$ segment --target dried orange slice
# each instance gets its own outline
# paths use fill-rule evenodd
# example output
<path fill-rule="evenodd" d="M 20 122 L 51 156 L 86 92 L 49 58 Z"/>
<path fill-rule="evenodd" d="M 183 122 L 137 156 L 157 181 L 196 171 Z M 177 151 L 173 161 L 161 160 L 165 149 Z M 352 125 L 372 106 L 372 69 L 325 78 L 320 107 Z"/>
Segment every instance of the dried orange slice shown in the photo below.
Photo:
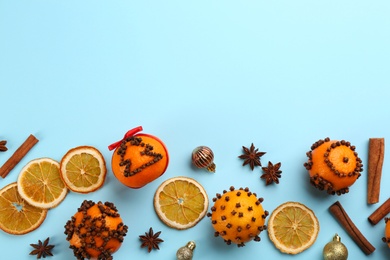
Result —
<path fill-rule="evenodd" d="M 33 206 L 47 209 L 56 207 L 64 199 L 67 194 L 68 190 L 61 179 L 59 169 L 59 163 L 53 159 L 47 158 L 41 158 L 30 161 L 21 171 L 17 181 L 18 191 L 21 197 Z"/>
<path fill-rule="evenodd" d="M 17 183 L 15 182 L 6 186 L 0 190 L 0 229 L 10 234 L 18 235 L 22 235 L 30 232 L 38 228 L 42 224 L 46 217 L 47 213 L 47 209 L 41 209 L 33 206 L 29 204 L 24 200 L 20 196 L 17 190 Z"/>
<path fill-rule="evenodd" d="M 208 209 L 209 201 L 205 190 L 202 185 L 193 179 L 186 177 L 175 177 L 167 180 L 162 183 L 155 192 L 154 201 L 154 208 L 160 220 L 170 227 L 181 230 L 190 228 L 196 225 L 205 215 Z"/>
<path fill-rule="evenodd" d="M 318 235 L 320 227 L 318 220 L 313 211 L 301 203 L 295 202 L 286 202 L 275 209 L 270 216 L 268 223 L 268 234 L 270 239 L 281 252 L 289 254 L 297 254 L 309 248 L 315 241 Z"/>
<path fill-rule="evenodd" d="M 100 188 L 101 188 L 105 180 L 107 170 L 104 158 L 100 151 L 93 147 L 89 146 L 79 146 L 68 151 L 61 160 L 60 169 L 61 177 L 67 187 L 72 191 L 82 193 L 87 193 L 95 191 Z"/>

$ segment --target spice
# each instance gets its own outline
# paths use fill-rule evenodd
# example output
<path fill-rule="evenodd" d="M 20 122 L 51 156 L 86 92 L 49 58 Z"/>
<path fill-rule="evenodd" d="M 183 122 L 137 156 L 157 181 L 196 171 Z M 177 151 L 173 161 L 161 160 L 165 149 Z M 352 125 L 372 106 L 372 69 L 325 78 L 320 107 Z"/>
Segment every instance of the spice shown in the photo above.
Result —
<path fill-rule="evenodd" d="M 140 172 L 146 168 L 156 163 L 162 159 L 163 158 L 162 154 L 153 152 L 153 146 L 146 144 L 143 142 L 141 137 L 138 137 L 132 136 L 125 139 L 121 142 L 120 146 L 117 151 L 117 153 L 120 157 L 120 166 L 125 166 L 124 172 L 123 172 L 125 177 L 128 177 L 136 174 Z M 148 162 L 143 164 L 137 168 L 130 170 L 132 163 L 130 159 L 124 159 L 128 145 L 133 146 L 139 146 L 144 148 L 145 149 L 140 152 L 141 156 L 145 156 L 144 155 L 152 157 L 152 159 Z"/>
<path fill-rule="evenodd" d="M 0 177 L 5 178 L 9 173 L 22 159 L 38 141 L 36 137 L 31 134 L 5 163 L 4 164 L 0 169 Z"/>
<path fill-rule="evenodd" d="M 387 236 L 383 237 L 382 236 L 382 241 L 388 245 L 389 248 L 390 246 L 390 238 L 389 236 L 388 238 L 387 232 L 388 233 L 387 231 L 389 223 L 390 218 L 385 217 L 387 218 L 385 218 L 386 228 L 385 235 L 387 235 Z"/>
<path fill-rule="evenodd" d="M 367 200 L 368 204 L 374 204 L 379 202 L 380 188 L 381 179 L 383 162 L 384 158 L 384 138 L 370 138 L 369 141 L 368 176 L 368 193 Z"/>
<path fill-rule="evenodd" d="M 1 142 L 0 140 L 0 151 L 3 152 L 7 151 L 9 149 L 6 147 L 7 141 L 6 140 L 2 140 Z"/>
<path fill-rule="evenodd" d="M 243 155 L 238 156 L 239 158 L 244 160 L 243 165 L 244 166 L 248 164 L 252 170 L 253 171 L 255 166 L 261 166 L 260 157 L 264 155 L 266 153 L 264 152 L 258 152 L 258 149 L 255 149 L 255 147 L 252 143 L 249 149 L 246 147 L 242 146 L 244 153 Z"/>
<path fill-rule="evenodd" d="M 52 245 L 49 245 L 49 236 L 42 244 L 41 240 L 38 240 L 38 244 L 29 244 L 35 249 L 29 253 L 31 254 L 29 255 L 37 255 L 37 259 L 40 259 L 41 257 L 45 258 L 47 256 L 53 256 L 52 252 L 50 251 L 56 246 Z"/>
<path fill-rule="evenodd" d="M 128 177 L 140 172 L 147 167 L 161 160 L 163 156 L 159 153 L 152 152 L 153 146 L 144 143 L 140 137 L 135 137 L 135 134 L 143 130 L 142 126 L 137 127 L 130 130 L 124 135 L 123 139 L 112 144 L 107 147 L 110 151 L 118 147 L 117 153 L 121 158 L 120 162 L 120 166 L 125 166 L 124 173 L 124 177 Z M 153 157 L 152 160 L 131 171 L 130 172 L 130 168 L 132 163 L 130 159 L 124 159 L 125 153 L 126 155 L 126 150 L 128 145 L 132 145 L 144 147 L 144 151 L 141 151 L 141 156 L 145 155 Z"/>
<path fill-rule="evenodd" d="M 245 246 L 245 243 L 253 240 L 259 243 L 260 239 L 260 233 L 266 229 L 265 223 L 265 219 L 269 214 L 261 205 L 263 198 L 258 198 L 255 193 L 250 192 L 249 188 L 240 188 L 236 190 L 232 185 L 229 190 L 223 190 L 223 195 L 217 193 L 215 198 L 213 198 L 214 204 L 211 208 L 211 212 L 206 215 L 211 218 L 211 222 L 215 231 L 214 236 L 216 237 L 221 236 L 226 244 L 230 245 L 230 244 L 234 243 L 239 247 Z"/>
<path fill-rule="evenodd" d="M 349 192 L 349 187 L 362 175 L 359 173 L 363 171 L 363 164 L 356 151 L 356 147 L 349 142 L 344 140 L 339 141 L 335 140 L 331 140 L 328 136 L 327 138 L 319 140 L 311 146 L 311 150 L 306 153 L 309 160 L 303 164 L 310 176 L 310 183 L 319 190 L 325 190 L 328 194 L 335 195 L 341 195 Z"/>
<path fill-rule="evenodd" d="M 355 225 L 347 214 L 342 206 L 339 201 L 337 201 L 329 207 L 330 211 L 340 224 L 347 232 L 355 242 L 361 249 L 366 255 L 368 255 L 375 251 L 375 247 L 368 241 Z"/>
<path fill-rule="evenodd" d="M 390 198 L 389 198 L 376 210 L 368 217 L 368 220 L 371 224 L 376 225 L 381 220 L 389 213 L 390 213 Z"/>
<path fill-rule="evenodd" d="M 272 184 L 274 182 L 277 184 L 279 184 L 279 178 L 281 178 L 281 175 L 282 171 L 280 170 L 281 164 L 280 162 L 274 165 L 269 161 L 268 163 L 268 167 L 262 167 L 262 170 L 265 172 L 261 176 L 262 179 L 265 179 L 266 183 L 266 185 Z"/>
<path fill-rule="evenodd" d="M 78 259 L 89 259 L 93 258 L 98 259 L 113 260 L 112 254 L 118 250 L 123 242 L 128 230 L 128 228 L 122 221 L 117 209 L 113 203 L 109 202 L 105 202 L 104 204 L 100 201 L 96 203 L 90 200 L 84 200 L 74 216 L 72 216 L 70 220 L 68 220 L 65 226 L 65 235 L 67 235 L 66 239 L 70 242 L 69 248 L 73 249 L 74 256 Z"/>
<path fill-rule="evenodd" d="M 145 235 L 140 235 L 139 237 L 142 242 L 141 247 L 141 248 L 146 247 L 148 247 L 148 252 L 150 253 L 152 249 L 158 249 L 159 251 L 159 247 L 158 244 L 165 241 L 158 237 L 161 233 L 161 231 L 154 233 L 152 227 L 150 227 L 149 232 L 145 232 Z"/>

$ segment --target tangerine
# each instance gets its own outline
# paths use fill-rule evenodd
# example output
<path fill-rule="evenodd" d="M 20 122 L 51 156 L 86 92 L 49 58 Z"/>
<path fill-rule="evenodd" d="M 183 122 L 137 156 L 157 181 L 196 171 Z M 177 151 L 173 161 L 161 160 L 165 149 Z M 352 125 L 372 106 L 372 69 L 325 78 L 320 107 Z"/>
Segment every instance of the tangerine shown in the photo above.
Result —
<path fill-rule="evenodd" d="M 245 243 L 253 240 L 259 243 L 260 239 L 259 234 L 266 229 L 265 220 L 269 213 L 263 209 L 262 204 L 263 198 L 257 198 L 256 194 L 249 191 L 249 188 L 241 188 L 237 190 L 232 186 L 229 191 L 224 190 L 222 195 L 220 194 L 216 194 L 216 198 L 213 199 L 215 205 L 211 208 L 211 212 L 206 215 L 211 218 L 212 225 L 215 230 L 215 236 L 221 236 L 228 245 L 235 243 L 239 247 L 245 246 Z"/>
<path fill-rule="evenodd" d="M 65 225 L 65 233 L 70 244 L 70 248 L 74 250 L 74 255 L 79 259 L 89 258 L 104 259 L 112 259 L 112 254 L 116 252 L 121 246 L 128 229 L 128 227 L 123 224 L 121 217 L 113 203 L 107 202 L 103 204 L 102 202 L 95 203 L 91 201 L 84 200 L 77 212 Z"/>
<path fill-rule="evenodd" d="M 111 164 L 114 175 L 121 183 L 131 188 L 140 188 L 151 182 L 161 176 L 167 169 L 169 161 L 168 151 L 164 143 L 157 137 L 147 134 L 137 134 L 127 138 L 125 138 L 115 150 L 113 154 Z"/>
<path fill-rule="evenodd" d="M 388 246 L 390 249 L 390 222 L 390 218 L 387 218 L 386 216 L 385 221 L 386 225 L 385 226 L 385 237 L 382 238 L 383 242 L 385 242 Z"/>
<path fill-rule="evenodd" d="M 323 140 L 319 140 L 312 145 L 311 150 L 307 152 L 308 160 L 304 165 L 308 171 L 310 176 L 310 183 L 317 188 L 321 190 L 326 190 L 330 194 L 335 195 L 333 194 L 341 195 L 349 192 L 349 187 L 353 185 L 360 176 L 360 173 L 363 169 L 362 161 L 355 150 L 356 148 L 345 140 L 339 141 L 326 138 Z"/>

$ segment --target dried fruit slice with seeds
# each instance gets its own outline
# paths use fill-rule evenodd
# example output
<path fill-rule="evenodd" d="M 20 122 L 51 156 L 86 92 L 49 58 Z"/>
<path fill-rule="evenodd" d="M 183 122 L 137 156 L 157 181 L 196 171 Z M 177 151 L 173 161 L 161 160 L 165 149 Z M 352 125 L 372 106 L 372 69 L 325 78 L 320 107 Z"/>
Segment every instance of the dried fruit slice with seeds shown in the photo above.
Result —
<path fill-rule="evenodd" d="M 38 228 L 42 224 L 46 217 L 47 213 L 47 209 L 41 209 L 33 206 L 29 204 L 24 200 L 20 196 L 17 190 L 17 183 L 15 182 L 3 187 L 0 191 L 0 228 L 7 233 L 15 235 L 22 235 L 30 232 Z"/>
<path fill-rule="evenodd" d="M 38 159 L 35 159 L 29 162 L 20 172 L 17 182 L 18 191 L 21 197 L 33 206 L 47 209 L 56 207 L 59 203 L 63 201 L 67 194 L 68 190 L 67 188 L 61 179 L 59 169 L 59 163 L 53 159 L 47 158 L 42 158 Z"/>
<path fill-rule="evenodd" d="M 285 202 L 274 210 L 271 215 L 268 222 L 268 234 L 270 239 L 281 252 L 289 254 L 297 254 L 309 248 L 315 241 L 318 235 L 320 227 L 318 220 L 313 211 L 301 203 L 295 202 Z"/>
<path fill-rule="evenodd" d="M 154 198 L 154 208 L 159 218 L 167 225 L 173 228 L 181 230 L 190 228 L 196 225 L 205 215 L 207 211 L 209 203 L 206 191 L 204 190 L 203 186 L 193 179 L 186 177 L 174 177 L 163 182 L 156 191 Z"/>
<path fill-rule="evenodd" d="M 100 151 L 93 147 L 89 146 L 79 146 L 68 151 L 61 160 L 60 167 L 61 177 L 68 188 L 72 191 L 82 193 L 87 193 L 95 191 L 100 188 L 101 188 L 105 180 L 107 170 L 104 158 Z"/>

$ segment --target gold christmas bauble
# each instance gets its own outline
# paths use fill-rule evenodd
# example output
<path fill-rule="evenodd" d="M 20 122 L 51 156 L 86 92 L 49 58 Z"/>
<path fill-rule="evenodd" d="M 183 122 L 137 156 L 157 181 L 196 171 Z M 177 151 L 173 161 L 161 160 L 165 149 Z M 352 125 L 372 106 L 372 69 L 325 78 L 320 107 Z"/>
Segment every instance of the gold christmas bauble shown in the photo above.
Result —
<path fill-rule="evenodd" d="M 346 260 L 348 257 L 348 251 L 346 247 L 342 242 L 341 244 L 341 238 L 336 234 L 333 239 L 334 240 L 326 244 L 323 250 L 323 254 L 324 260 Z"/>

